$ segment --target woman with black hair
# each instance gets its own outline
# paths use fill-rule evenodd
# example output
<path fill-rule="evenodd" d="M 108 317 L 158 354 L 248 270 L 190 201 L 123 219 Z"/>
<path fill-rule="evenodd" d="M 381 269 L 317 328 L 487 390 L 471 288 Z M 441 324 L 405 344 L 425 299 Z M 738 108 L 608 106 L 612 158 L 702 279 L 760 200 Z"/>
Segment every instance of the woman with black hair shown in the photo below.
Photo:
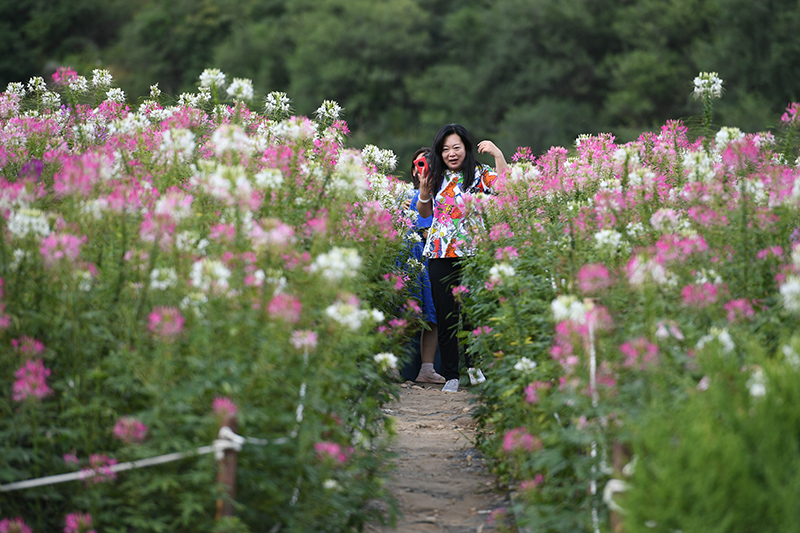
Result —
<path fill-rule="evenodd" d="M 496 171 L 476 160 L 475 149 L 469 134 L 462 125 L 450 124 L 441 129 L 435 137 L 431 151 L 428 171 L 420 174 L 420 191 L 417 202 L 417 209 L 421 217 L 434 216 L 423 253 L 428 259 L 428 266 L 438 326 L 438 337 L 442 363 L 442 373 L 446 380 L 443 392 L 457 392 L 459 384 L 459 340 L 457 336 L 460 320 L 460 311 L 452 291 L 454 287 L 460 285 L 463 259 L 474 254 L 471 231 L 474 224 L 465 214 L 464 205 L 467 196 L 477 194 L 490 194 L 499 173 L 508 167 L 502 152 L 492 141 L 484 140 L 477 144 L 477 152 L 491 155 L 495 161 Z M 473 368 L 466 360 L 471 383 L 475 384 L 485 380 L 480 370 Z"/>

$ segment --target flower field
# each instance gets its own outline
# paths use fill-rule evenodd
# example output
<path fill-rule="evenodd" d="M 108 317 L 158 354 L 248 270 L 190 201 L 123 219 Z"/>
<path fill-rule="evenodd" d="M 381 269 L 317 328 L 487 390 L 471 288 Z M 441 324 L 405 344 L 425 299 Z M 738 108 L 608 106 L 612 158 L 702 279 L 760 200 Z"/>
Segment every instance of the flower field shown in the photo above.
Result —
<path fill-rule="evenodd" d="M 368 520 L 392 520 L 395 504 L 383 486 L 392 460 L 386 444 L 393 428 L 380 409 L 393 396 L 391 370 L 417 320 L 409 282 L 419 265 L 405 260 L 411 219 L 396 206 L 409 186 L 392 177 L 394 154 L 376 147 L 346 148 L 347 126 L 336 103 L 324 101 L 313 119 L 293 116 L 287 95 L 272 92 L 257 106 L 250 82 L 210 69 L 200 75 L 198 91 L 170 101 L 153 85 L 150 97 L 132 110 L 107 71 L 95 70 L 90 80 L 62 67 L 49 84 L 40 78 L 10 85 L 0 97 L 0 486 L 56 474 L 83 472 L 82 481 L 0 492 L 0 531 L 358 531 Z M 457 293 L 476 328 L 463 337 L 489 379 L 477 388 L 480 446 L 501 483 L 511 486 L 516 524 L 537 531 L 706 531 L 777 530 L 800 519 L 795 499 L 800 472 L 800 335 L 796 334 L 800 304 L 800 171 L 798 163 L 799 104 L 788 106 L 776 134 L 712 128 L 713 102 L 722 95 L 721 79 L 704 73 L 695 80 L 704 130 L 692 133 L 678 120 L 621 145 L 611 135 L 581 136 L 571 150 L 556 147 L 537 157 L 521 147 L 496 196 L 472 201 L 467 208 L 484 216 L 482 246 Z M 198 455 L 150 468 L 114 471 L 119 463 L 198 448 L 213 443 L 224 416 L 237 415 L 237 433 L 259 440 L 239 452 L 234 518 L 215 521 L 216 501 L 222 497 L 213 455 Z"/>
<path fill-rule="evenodd" d="M 746 134 L 735 128 L 711 128 L 713 100 L 721 96 L 723 82 L 710 73 L 695 79 L 695 93 L 703 104 L 703 131 L 692 137 L 684 124 L 673 120 L 627 144 L 617 144 L 611 135 L 582 136 L 571 151 L 556 147 L 537 157 L 521 148 L 500 196 L 473 205 L 487 220 L 482 249 L 460 294 L 479 328 L 466 336 L 487 372 L 488 381 L 479 388 L 481 443 L 500 479 L 513 487 L 516 522 L 532 531 L 781 531 L 800 517 L 794 494 L 800 477 L 800 419 L 797 408 L 800 385 L 800 336 L 797 332 L 800 307 L 800 174 L 796 136 L 800 104 L 791 104 L 781 119 L 779 133 Z"/>
<path fill-rule="evenodd" d="M 347 127 L 335 102 L 323 102 L 314 119 L 292 116 L 287 95 L 272 92 L 258 113 L 247 108 L 253 92 L 246 79 L 226 85 L 224 73 L 204 71 L 197 94 L 184 94 L 170 105 L 155 85 L 150 98 L 131 111 L 107 71 L 96 70 L 90 80 L 69 69 L 59 69 L 50 85 L 39 79 L 10 85 L 0 96 L 0 383 L 0 485 L 64 473 L 85 472 L 81 481 L 0 493 L 1 531 L 191 531 L 343 531 L 377 518 L 377 508 L 391 521 L 396 506 L 382 486 L 390 463 L 384 436 L 392 432 L 379 408 L 392 397 L 390 368 L 397 364 L 406 324 L 414 321 L 402 275 L 396 271 L 408 247 L 405 237 L 410 223 L 395 201 L 409 186 L 385 174 L 395 165 L 393 153 L 371 146 L 360 151 L 345 147 Z M 163 465 L 117 473 L 114 464 L 211 445 L 224 415 L 235 414 L 241 436 L 270 441 L 266 446 L 245 444 L 238 458 L 235 517 L 215 523 L 216 500 L 221 497 L 213 455 L 190 457 Z"/>

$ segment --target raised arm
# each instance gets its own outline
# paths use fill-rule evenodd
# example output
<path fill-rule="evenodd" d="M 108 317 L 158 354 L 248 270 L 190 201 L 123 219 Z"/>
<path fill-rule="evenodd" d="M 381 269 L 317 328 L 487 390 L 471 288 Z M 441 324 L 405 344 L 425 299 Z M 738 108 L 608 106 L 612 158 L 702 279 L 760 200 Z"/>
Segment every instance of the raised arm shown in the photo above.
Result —
<path fill-rule="evenodd" d="M 495 161 L 495 169 L 499 175 L 501 173 L 508 167 L 508 165 L 502 152 L 492 141 L 484 140 L 477 144 L 477 151 L 482 154 L 485 153 L 491 155 Z"/>
<path fill-rule="evenodd" d="M 420 216 L 424 218 L 431 216 L 433 212 L 432 189 L 431 177 L 430 172 L 425 172 L 424 174 L 420 173 L 419 178 L 420 183 L 418 200 L 417 203 L 417 210 Z"/>

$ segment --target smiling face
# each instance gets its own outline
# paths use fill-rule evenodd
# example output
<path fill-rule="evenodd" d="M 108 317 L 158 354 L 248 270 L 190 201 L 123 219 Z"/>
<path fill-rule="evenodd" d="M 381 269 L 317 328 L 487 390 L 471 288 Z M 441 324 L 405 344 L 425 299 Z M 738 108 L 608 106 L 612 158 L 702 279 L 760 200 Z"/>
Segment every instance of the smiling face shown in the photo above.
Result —
<path fill-rule="evenodd" d="M 444 141 L 441 155 L 446 167 L 450 170 L 461 170 L 466 156 L 466 152 L 464 142 L 458 134 L 452 133 L 445 138 Z"/>

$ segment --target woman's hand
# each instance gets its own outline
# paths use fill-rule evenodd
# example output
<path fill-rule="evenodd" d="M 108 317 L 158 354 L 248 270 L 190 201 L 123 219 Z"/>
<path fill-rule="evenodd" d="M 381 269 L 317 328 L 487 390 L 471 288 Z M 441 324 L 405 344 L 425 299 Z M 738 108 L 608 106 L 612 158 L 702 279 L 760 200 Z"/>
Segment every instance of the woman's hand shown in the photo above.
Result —
<path fill-rule="evenodd" d="M 420 185 L 419 189 L 420 192 L 418 197 L 417 208 L 418 213 L 423 217 L 427 217 L 431 215 L 433 211 L 432 204 L 432 182 L 430 173 L 427 168 L 425 171 L 419 171 L 418 176 Z M 426 200 L 424 202 L 418 200 Z"/>
<path fill-rule="evenodd" d="M 501 172 L 508 167 L 507 163 L 501 150 L 490 140 L 484 140 L 478 143 L 477 148 L 478 153 L 485 153 L 491 155 L 495 161 L 496 172 Z"/>

